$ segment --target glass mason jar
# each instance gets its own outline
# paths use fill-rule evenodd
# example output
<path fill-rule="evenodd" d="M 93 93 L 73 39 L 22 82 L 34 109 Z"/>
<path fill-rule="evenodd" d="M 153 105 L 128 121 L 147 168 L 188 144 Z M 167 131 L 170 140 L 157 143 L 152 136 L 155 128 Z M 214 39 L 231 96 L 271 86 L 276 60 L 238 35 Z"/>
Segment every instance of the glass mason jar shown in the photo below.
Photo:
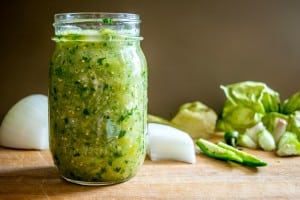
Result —
<path fill-rule="evenodd" d="M 147 70 L 145 58 L 140 46 L 139 26 L 140 20 L 138 15 L 126 13 L 63 13 L 55 15 L 55 35 L 53 39 L 56 43 L 49 69 L 49 104 L 50 148 L 54 162 L 63 178 L 71 182 L 84 185 L 104 185 L 113 184 L 125 181 L 134 176 L 144 161 L 146 149 L 147 89 Z"/>

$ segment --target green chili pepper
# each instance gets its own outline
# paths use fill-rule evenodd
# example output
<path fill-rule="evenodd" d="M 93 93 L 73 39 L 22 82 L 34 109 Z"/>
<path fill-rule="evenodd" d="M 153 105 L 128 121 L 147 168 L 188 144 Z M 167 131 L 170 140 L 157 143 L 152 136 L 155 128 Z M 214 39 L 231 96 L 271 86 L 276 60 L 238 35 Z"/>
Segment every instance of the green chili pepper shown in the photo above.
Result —
<path fill-rule="evenodd" d="M 196 143 L 203 153 L 210 157 L 215 158 L 221 160 L 230 161 L 234 161 L 240 163 L 242 163 L 243 160 L 237 155 L 233 152 L 229 150 L 223 148 L 215 144 L 204 139 L 198 139 L 196 142 Z"/>
<path fill-rule="evenodd" d="M 216 144 L 213 143 L 204 139 L 197 139 L 196 143 L 204 154 L 208 156 L 216 159 L 228 161 L 232 161 L 246 166 L 255 167 L 265 166 L 268 164 L 255 156 L 251 154 L 241 151 L 231 146 L 226 144 L 223 142 L 219 142 Z"/>
<path fill-rule="evenodd" d="M 229 145 L 233 146 L 234 148 L 237 144 L 237 142 L 239 135 L 240 134 L 236 131 L 227 131 L 224 135 L 225 142 Z"/>
<path fill-rule="evenodd" d="M 222 142 L 218 142 L 217 145 L 223 148 L 233 152 L 241 158 L 242 160 L 241 164 L 248 166 L 254 167 L 265 166 L 267 165 L 267 163 L 261 160 L 255 156 L 251 154 L 245 152 L 237 149 L 233 147 Z"/>

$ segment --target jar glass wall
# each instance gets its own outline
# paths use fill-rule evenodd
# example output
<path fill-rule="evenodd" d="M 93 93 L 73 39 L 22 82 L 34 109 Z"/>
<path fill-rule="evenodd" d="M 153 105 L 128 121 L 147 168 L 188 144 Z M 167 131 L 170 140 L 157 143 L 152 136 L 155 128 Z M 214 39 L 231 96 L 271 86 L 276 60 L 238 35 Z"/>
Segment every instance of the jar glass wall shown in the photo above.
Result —
<path fill-rule="evenodd" d="M 53 39 L 56 44 L 50 65 L 49 76 L 49 104 L 50 148 L 54 162 L 63 178 L 72 182 L 85 185 L 104 185 L 117 183 L 125 181 L 134 176 L 144 161 L 146 148 L 147 88 L 147 70 L 145 58 L 140 46 L 139 26 L 140 22 L 139 16 L 135 14 L 117 13 L 64 13 L 55 15 L 55 35 Z"/>

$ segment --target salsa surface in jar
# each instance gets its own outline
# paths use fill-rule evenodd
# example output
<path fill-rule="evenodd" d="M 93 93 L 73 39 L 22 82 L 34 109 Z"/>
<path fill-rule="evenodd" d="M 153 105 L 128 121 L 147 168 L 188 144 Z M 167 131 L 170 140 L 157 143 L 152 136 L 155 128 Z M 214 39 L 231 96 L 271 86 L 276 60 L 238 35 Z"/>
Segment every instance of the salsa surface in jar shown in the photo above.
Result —
<path fill-rule="evenodd" d="M 140 46 L 140 39 L 121 36 L 117 31 L 109 29 L 103 29 L 96 32 L 88 32 L 59 35 L 54 38 L 56 45 L 50 65 L 49 86 L 50 147 L 54 162 L 60 173 L 66 180 L 76 183 L 87 185 L 94 185 L 111 184 L 125 181 L 135 175 L 144 161 L 146 148 L 146 135 L 147 95 L 147 76 L 146 61 Z"/>

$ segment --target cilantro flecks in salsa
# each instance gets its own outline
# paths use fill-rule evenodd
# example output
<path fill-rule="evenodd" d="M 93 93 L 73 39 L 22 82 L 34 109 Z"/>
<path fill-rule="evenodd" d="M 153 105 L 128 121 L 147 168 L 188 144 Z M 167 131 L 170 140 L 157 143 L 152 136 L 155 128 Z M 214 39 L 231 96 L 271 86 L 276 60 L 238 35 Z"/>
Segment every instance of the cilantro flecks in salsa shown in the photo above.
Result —
<path fill-rule="evenodd" d="M 50 139 L 50 147 L 55 164 L 63 177 L 72 181 L 93 182 L 106 182 L 115 183 L 124 181 L 135 175 L 144 161 L 146 146 L 147 83 L 147 75 L 146 62 L 140 46 L 139 38 L 122 37 L 112 30 L 103 29 L 96 34 L 63 34 L 55 37 L 56 45 L 50 66 L 49 83 Z"/>

